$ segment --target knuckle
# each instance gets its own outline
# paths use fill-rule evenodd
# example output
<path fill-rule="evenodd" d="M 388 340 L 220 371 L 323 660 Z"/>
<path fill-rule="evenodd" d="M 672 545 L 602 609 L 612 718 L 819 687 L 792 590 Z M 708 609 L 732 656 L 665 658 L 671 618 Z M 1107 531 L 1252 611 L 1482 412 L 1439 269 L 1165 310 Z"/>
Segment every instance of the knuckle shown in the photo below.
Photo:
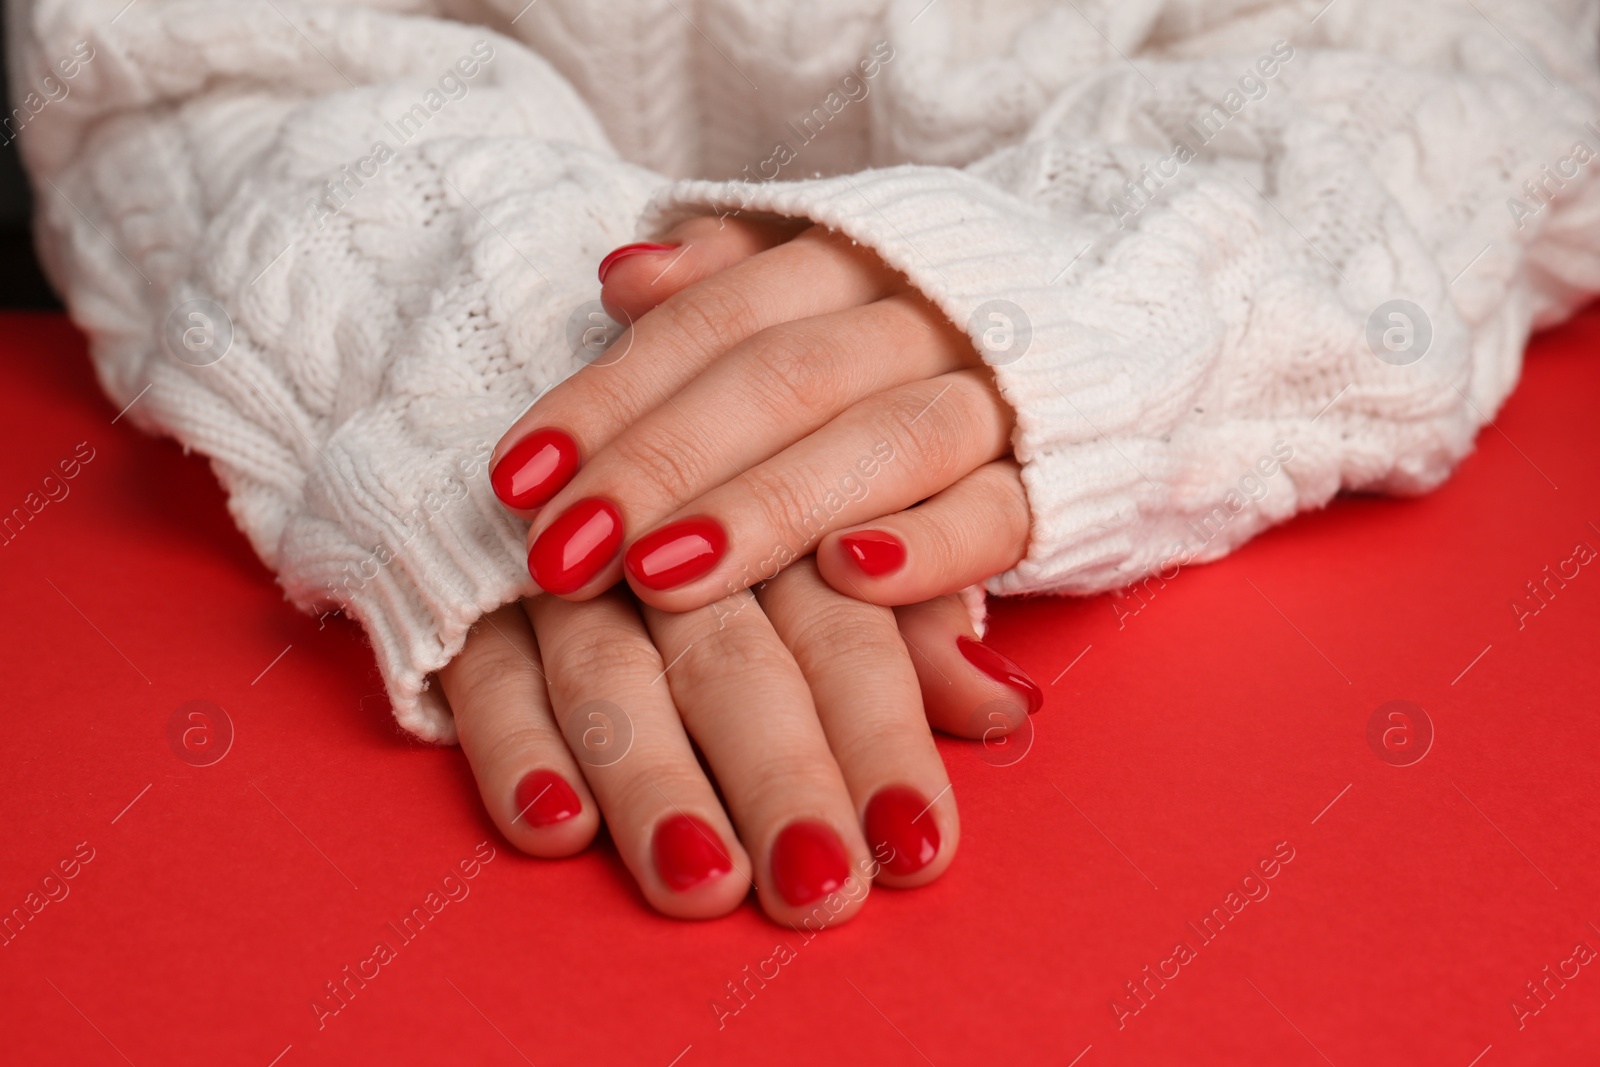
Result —
<path fill-rule="evenodd" d="M 831 356 L 831 350 L 812 329 L 787 324 L 765 330 L 756 340 L 757 350 L 753 362 L 749 402 L 766 417 L 793 423 L 796 411 L 809 417 L 821 412 L 831 412 L 844 385 L 840 366 Z"/>
<path fill-rule="evenodd" d="M 745 290 L 738 286 L 717 281 L 713 278 L 698 284 L 661 305 L 668 323 L 679 336 L 689 341 L 692 347 L 708 349 L 719 353 L 756 331 L 759 320 L 755 308 Z"/>
<path fill-rule="evenodd" d="M 751 762 L 748 768 L 748 794 L 744 799 L 749 810 L 779 814 L 782 819 L 804 810 L 819 807 L 818 799 L 841 789 L 841 784 L 833 768 L 832 761 L 821 758 L 821 754 L 811 755 L 789 749 L 775 752 Z"/>
<path fill-rule="evenodd" d="M 603 688 L 621 690 L 629 681 L 642 678 L 647 681 L 661 670 L 660 657 L 651 646 L 636 640 L 619 639 L 614 633 L 579 636 L 565 645 L 547 665 L 552 700 L 557 707 L 569 708 L 602 693 Z"/>
<path fill-rule="evenodd" d="M 598 363 L 583 367 L 556 389 L 565 389 L 559 406 L 554 406 L 545 414 L 554 416 L 547 424 L 560 424 L 563 411 L 583 411 L 601 425 L 624 427 L 637 421 L 646 408 L 639 389 L 627 373 L 619 373 L 620 364 Z M 632 342 L 619 341 L 618 345 Z"/>
<path fill-rule="evenodd" d="M 667 816 L 677 812 L 669 798 L 697 798 L 710 793 L 709 785 L 690 753 L 684 753 L 684 760 L 667 757 L 646 767 L 639 763 L 630 764 L 627 775 L 618 775 L 610 786 L 611 800 L 608 806 L 614 812 L 638 813 L 645 816 L 634 821 L 637 827 L 648 827 L 648 813 L 664 810 Z"/>
<path fill-rule="evenodd" d="M 666 500 L 680 502 L 697 495 L 708 475 L 704 450 L 676 430 L 655 426 L 643 432 L 626 433 L 611 446 L 617 470 L 625 472 L 628 486 L 646 486 Z"/>
<path fill-rule="evenodd" d="M 798 552 L 809 548 L 836 524 L 835 517 L 843 507 L 842 502 L 838 508 L 830 507 L 829 491 L 822 489 L 812 472 L 804 470 L 779 470 L 765 465 L 747 473 L 752 496 L 768 529 L 780 536 L 794 539 L 793 549 Z"/>
<path fill-rule="evenodd" d="M 542 720 L 520 724 L 489 739 L 482 749 L 482 760 L 487 767 L 495 767 L 523 762 L 532 754 L 548 751 L 554 749 L 566 750 L 566 741 L 553 725 Z"/>
<path fill-rule="evenodd" d="M 859 667 L 874 675 L 888 676 L 900 661 L 907 660 L 907 651 L 896 627 L 891 610 L 857 601 L 842 605 L 830 597 L 828 602 L 807 605 L 808 610 L 796 613 L 791 620 L 793 653 L 803 669 L 813 666 L 834 671 L 850 671 Z"/>
<path fill-rule="evenodd" d="M 886 414 L 907 454 L 916 466 L 936 478 L 946 478 L 965 472 L 964 460 L 974 428 L 966 414 L 966 393 L 954 382 L 942 382 L 935 378 L 916 388 L 898 390 L 886 399 Z"/>
<path fill-rule="evenodd" d="M 949 574 L 980 553 L 983 546 L 978 543 L 975 529 L 969 525 L 952 523 L 946 518 L 933 513 L 919 517 L 914 509 L 908 516 L 917 520 L 918 557 L 925 561 L 925 565 L 938 568 L 940 573 Z"/>
<path fill-rule="evenodd" d="M 845 736 L 833 742 L 833 749 L 840 766 L 845 768 L 881 766 L 890 753 L 899 758 L 915 750 L 915 742 L 919 740 L 908 724 L 916 720 L 884 716 L 871 716 L 853 724 Z M 920 732 L 926 733 L 925 725 Z"/>
<path fill-rule="evenodd" d="M 1006 543 L 1028 543 L 1032 527 L 1032 513 L 1027 496 L 1021 485 L 1015 482 L 1003 482 L 991 493 L 995 509 L 1000 518 L 999 526 Z"/>
<path fill-rule="evenodd" d="M 671 671 L 686 691 L 726 687 L 736 691 L 758 691 L 771 688 L 773 680 L 794 669 L 793 659 L 770 632 L 744 626 L 734 626 L 711 634 L 691 643 Z"/>
<path fill-rule="evenodd" d="M 505 640 L 491 633 L 468 652 L 459 656 L 454 668 L 461 693 L 468 694 L 471 701 L 484 705 L 496 705 L 523 699 L 531 677 L 536 680 L 537 665 Z"/>
<path fill-rule="evenodd" d="M 1032 519 L 1027 497 L 1014 471 L 1006 470 L 996 463 L 975 471 L 949 490 L 948 502 L 938 507 L 912 510 L 906 516 L 912 523 L 919 557 L 945 574 L 964 571 L 979 560 L 990 561 L 999 553 L 1011 560 L 1018 551 L 1025 551 L 1030 537 Z"/>

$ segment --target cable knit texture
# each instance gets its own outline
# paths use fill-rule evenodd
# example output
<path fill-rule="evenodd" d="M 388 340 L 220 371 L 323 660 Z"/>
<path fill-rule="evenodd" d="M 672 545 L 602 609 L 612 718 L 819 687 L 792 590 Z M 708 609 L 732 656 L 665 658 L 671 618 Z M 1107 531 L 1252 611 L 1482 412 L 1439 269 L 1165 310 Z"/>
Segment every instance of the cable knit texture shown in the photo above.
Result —
<path fill-rule="evenodd" d="M 1172 0 L 994 3 L 912 0 L 545 0 L 23 0 L 9 4 L 11 121 L 39 197 L 38 234 L 45 265 L 89 339 L 100 382 L 129 419 L 210 456 L 235 518 L 297 606 L 350 611 L 367 629 L 400 724 L 426 739 L 453 740 L 451 714 L 431 680 L 483 613 L 533 590 L 522 560 L 524 527 L 496 504 L 483 465 L 495 440 L 534 397 L 581 365 L 572 338 L 599 293 L 593 266 L 608 249 L 700 213 L 765 212 L 812 218 L 874 249 L 971 334 L 1017 412 L 1016 444 L 1034 519 L 1029 555 L 990 592 L 1099 591 L 1228 552 L 1258 531 L 1347 489 L 1417 493 L 1443 480 L 1514 386 L 1526 337 L 1600 291 L 1600 73 L 1600 3 Z"/>

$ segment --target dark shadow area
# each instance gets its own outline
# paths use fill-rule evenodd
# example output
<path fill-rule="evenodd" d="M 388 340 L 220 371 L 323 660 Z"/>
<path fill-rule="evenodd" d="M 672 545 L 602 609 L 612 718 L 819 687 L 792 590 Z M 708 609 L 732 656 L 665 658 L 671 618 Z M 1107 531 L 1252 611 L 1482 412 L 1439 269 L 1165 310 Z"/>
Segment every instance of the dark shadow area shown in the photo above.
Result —
<path fill-rule="evenodd" d="M 0 126 L 0 308 L 60 309 L 61 304 L 43 277 L 34 251 L 30 223 L 32 202 L 27 182 L 20 165 L 15 135 L 9 125 Z M 0 84 L 4 84 L 6 43 L 3 20 L 0 20 Z M 7 113 L 14 102 L 7 98 Z"/>

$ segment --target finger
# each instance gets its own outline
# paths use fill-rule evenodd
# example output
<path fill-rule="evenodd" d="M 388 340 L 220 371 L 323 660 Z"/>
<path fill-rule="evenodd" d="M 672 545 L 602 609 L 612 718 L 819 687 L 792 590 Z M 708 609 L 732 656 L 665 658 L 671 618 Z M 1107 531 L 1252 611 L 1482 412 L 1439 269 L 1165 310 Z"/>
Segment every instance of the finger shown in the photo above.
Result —
<path fill-rule="evenodd" d="M 618 591 L 579 605 L 543 596 L 523 602 L 543 655 L 554 718 L 579 762 L 620 855 L 651 904 L 664 913 L 682 918 L 704 918 L 727 913 L 744 901 L 751 884 L 751 864 L 693 752 L 663 677 L 663 664 L 630 598 Z"/>
<path fill-rule="evenodd" d="M 484 616 L 470 634 L 461 652 L 437 674 L 455 718 L 459 742 L 472 768 L 489 815 L 511 844 L 526 853 L 544 857 L 566 856 L 586 848 L 599 827 L 599 812 L 551 713 L 539 654 L 529 622 L 514 603 Z"/>
<path fill-rule="evenodd" d="M 823 728 L 861 819 L 879 881 L 902 887 L 923 885 L 941 876 L 955 855 L 960 827 L 951 787 L 922 709 L 917 676 L 890 610 L 842 596 L 825 584 L 809 559 L 797 563 L 757 590 L 757 598 L 780 638 L 790 650 L 809 684 Z"/>
<path fill-rule="evenodd" d="M 733 348 L 663 406 L 652 410 L 591 458 L 550 505 L 554 514 L 568 501 L 606 501 L 619 519 L 623 538 L 646 531 L 691 500 L 734 478 L 822 427 L 842 411 L 882 391 L 957 370 L 972 358 L 971 342 L 918 296 L 904 293 L 863 307 L 769 328 Z M 549 591 L 576 599 L 612 585 L 621 575 L 621 559 L 608 560 L 576 589 L 554 573 L 567 574 L 565 561 L 547 559 L 553 538 L 539 534 L 565 528 L 559 515 L 541 531 L 536 523 L 530 558 L 536 580 Z"/>
<path fill-rule="evenodd" d="M 746 849 L 754 860 L 759 897 L 766 913 L 780 923 L 795 925 L 844 921 L 856 913 L 868 893 L 872 861 L 852 801 L 818 718 L 806 680 L 750 593 L 746 592 L 695 612 L 672 614 L 644 608 L 644 619 L 667 667 L 667 680 L 683 721 L 709 762 Z"/>
<path fill-rule="evenodd" d="M 662 404 L 730 347 L 773 325 L 869 303 L 903 287 L 905 283 L 866 250 L 814 226 L 796 238 L 748 258 L 678 292 L 632 324 L 598 362 L 583 367 L 536 402 L 501 439 L 491 457 L 491 481 L 504 504 L 525 515 L 551 501 L 570 478 L 583 456 L 591 455 L 646 412 Z M 570 497 L 549 513 L 553 516 L 572 501 Z M 533 533 L 549 523 L 546 517 Z"/>
<path fill-rule="evenodd" d="M 668 611 L 688 610 L 770 577 L 793 560 L 805 555 L 829 532 L 906 508 L 954 483 L 974 469 L 1008 452 L 1013 415 L 983 369 L 956 372 L 881 393 L 852 407 L 822 429 L 742 475 L 684 505 L 668 521 L 634 540 L 625 556 L 625 574 L 641 600 Z"/>
<path fill-rule="evenodd" d="M 960 596 L 952 595 L 894 609 L 901 635 L 907 646 L 919 681 L 925 713 L 932 727 L 955 736 L 991 741 L 1019 729 L 1044 703 L 1044 691 L 1013 661 L 977 637 L 968 608 Z"/>
<path fill-rule="evenodd" d="M 820 541 L 816 556 L 822 575 L 835 590 L 876 604 L 893 605 L 914 604 L 966 588 L 1012 568 L 1027 554 L 1031 517 L 1018 463 L 1009 458 L 986 464 L 919 505 L 864 525 L 836 531 Z"/>
<path fill-rule="evenodd" d="M 742 217 L 700 216 L 678 224 L 659 242 L 642 242 L 623 246 L 610 252 L 599 264 L 602 304 L 616 321 L 626 323 L 638 320 L 668 297 L 732 265 L 786 241 L 810 224 L 804 219 L 755 220 Z"/>

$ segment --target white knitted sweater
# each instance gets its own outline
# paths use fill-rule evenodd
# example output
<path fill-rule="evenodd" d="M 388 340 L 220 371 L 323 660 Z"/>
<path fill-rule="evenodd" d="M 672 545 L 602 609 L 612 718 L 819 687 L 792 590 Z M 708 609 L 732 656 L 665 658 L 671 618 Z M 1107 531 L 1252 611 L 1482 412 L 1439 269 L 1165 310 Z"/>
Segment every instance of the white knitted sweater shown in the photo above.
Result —
<path fill-rule="evenodd" d="M 1439 484 L 1514 386 L 1526 336 L 1600 290 L 1600 195 L 1590 160 L 1600 149 L 1599 5 L 1593 0 L 1344 0 L 1289 3 L 1266 0 L 610 0 L 11 0 L 11 120 L 39 196 L 38 233 L 47 268 L 88 337 L 101 383 L 129 419 L 209 455 L 236 519 L 297 606 L 350 611 L 368 631 L 401 725 L 428 739 L 451 740 L 453 721 L 429 674 L 451 659 L 479 615 L 530 590 L 521 524 L 495 502 L 483 466 L 491 445 L 536 395 L 580 365 L 572 329 L 598 294 L 594 266 L 606 251 L 697 212 L 741 210 L 808 216 L 870 245 L 986 347 L 1010 403 L 1034 521 L 1028 559 L 988 584 L 993 593 L 1105 590 L 1227 550 L 1343 488 L 1414 493 Z"/>

